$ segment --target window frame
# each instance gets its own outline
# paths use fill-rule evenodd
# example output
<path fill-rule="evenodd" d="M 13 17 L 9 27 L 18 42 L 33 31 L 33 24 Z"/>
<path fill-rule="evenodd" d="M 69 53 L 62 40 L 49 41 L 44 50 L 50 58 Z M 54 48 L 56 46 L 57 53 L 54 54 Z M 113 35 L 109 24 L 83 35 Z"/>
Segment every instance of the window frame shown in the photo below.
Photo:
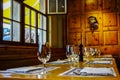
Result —
<path fill-rule="evenodd" d="M 3 17 L 3 4 L 3 0 L 0 0 L 0 5 L 2 8 L 0 8 L 0 10 L 2 13 L 0 13 L 0 25 L 1 27 L 2 26 L 1 28 L 0 26 L 0 40 L 0 44 L 5 45 L 13 45 L 28 46 L 38 46 L 38 14 L 40 14 L 46 17 L 46 42 L 47 40 L 47 32 L 48 34 L 47 25 L 47 15 L 39 11 L 24 3 L 23 2 L 23 1 L 16 0 L 12 0 L 12 1 L 16 1 L 21 4 L 19 5 L 21 6 L 20 9 L 20 42 L 9 41 L 5 41 L 1 38 L 3 38 L 3 32 L 2 28 L 3 30 L 3 19 L 5 19 L 13 21 L 18 22 L 16 21 L 15 20 Z M 26 26 L 25 21 L 25 6 L 29 7 L 31 10 L 35 11 L 36 17 L 36 26 L 34 26 L 36 30 L 35 34 L 36 32 L 36 43 L 25 43 L 24 36 L 25 38 L 25 30 L 24 32 L 25 28 L 25 24 Z M 42 28 L 41 30 L 43 30 Z"/>
<path fill-rule="evenodd" d="M 21 9 L 22 5 L 20 1 L 18 0 L 10 0 L 11 10 L 11 18 L 4 17 L 3 14 L 3 0 L 1 0 L 1 3 L 0 4 L 2 9 L 1 10 L 2 14 L 1 15 L 1 24 L 0 22 L 1 26 L 0 30 L 1 28 L 0 37 L 1 35 L 0 39 L 0 43 L 3 44 L 12 45 L 16 45 L 14 44 L 19 45 L 17 44 L 21 45 L 21 36 L 20 34 L 19 39 L 20 37 L 19 42 L 16 42 L 12 40 L 13 41 L 7 41 L 3 40 L 3 22 L 4 24 L 3 20 L 6 19 L 4 20 L 9 20 L 11 24 L 10 27 L 11 25 L 11 29 L 13 29 L 14 25 L 13 24 L 14 22 L 19 23 L 20 31 L 21 34 L 21 24 L 22 26 L 21 21 L 22 18 L 19 19 L 19 21 L 13 19 L 13 5 L 14 1 L 18 3 L 20 5 L 19 9 L 20 7 L 20 18 L 21 16 L 21 12 L 22 14 Z M 13 35 L 13 30 L 12 33 L 11 35 Z M 13 36 L 11 36 L 12 38 L 13 40 Z"/>
<path fill-rule="evenodd" d="M 67 13 L 67 0 L 63 0 L 64 1 L 64 5 L 63 6 L 60 6 L 61 3 L 59 3 L 60 0 L 55 0 L 55 2 L 54 3 L 52 2 L 52 5 L 54 4 L 55 6 L 54 7 L 52 6 L 52 7 L 50 6 L 50 0 L 47 0 L 47 14 L 66 14 Z M 64 11 L 59 11 L 59 8 L 61 7 L 62 8 L 64 9 Z M 50 9 L 52 9 L 52 7 L 55 8 L 55 11 L 50 11 Z"/>

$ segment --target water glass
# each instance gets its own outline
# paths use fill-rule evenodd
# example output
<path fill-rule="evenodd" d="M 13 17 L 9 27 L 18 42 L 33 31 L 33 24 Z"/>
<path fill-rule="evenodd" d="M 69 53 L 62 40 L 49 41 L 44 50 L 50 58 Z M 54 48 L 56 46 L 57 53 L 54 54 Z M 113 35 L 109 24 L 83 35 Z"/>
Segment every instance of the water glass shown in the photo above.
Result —
<path fill-rule="evenodd" d="M 50 48 L 46 45 L 40 44 L 39 47 L 39 49 L 37 53 L 38 60 L 42 62 L 44 66 L 44 71 L 47 71 L 46 70 L 46 65 L 47 61 L 49 61 L 51 56 L 51 52 Z M 47 72 L 45 72 L 45 73 L 46 73 Z"/>

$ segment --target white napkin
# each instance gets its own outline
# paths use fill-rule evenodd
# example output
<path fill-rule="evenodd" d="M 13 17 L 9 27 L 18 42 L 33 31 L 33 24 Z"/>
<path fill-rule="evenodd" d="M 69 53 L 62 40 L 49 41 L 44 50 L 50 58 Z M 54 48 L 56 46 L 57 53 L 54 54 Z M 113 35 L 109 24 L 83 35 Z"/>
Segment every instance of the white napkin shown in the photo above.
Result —
<path fill-rule="evenodd" d="M 109 61 L 113 59 L 114 58 L 95 58 L 95 60 L 105 60 Z"/>
<path fill-rule="evenodd" d="M 115 74 L 113 68 L 98 68 L 90 67 L 86 67 L 84 68 L 79 72 L 81 73 L 85 73 L 89 75 L 89 74 L 98 75 L 109 75 L 107 76 L 111 75 L 115 76 Z"/>
<path fill-rule="evenodd" d="M 39 70 L 43 69 L 43 67 L 31 66 L 27 67 L 21 67 L 15 68 L 7 69 L 7 71 L 12 72 L 20 73 L 24 73 L 29 72 L 35 70 Z"/>
<path fill-rule="evenodd" d="M 94 64 L 111 64 L 111 61 L 93 61 Z"/>
<path fill-rule="evenodd" d="M 61 64 L 68 63 L 68 61 L 64 60 L 59 60 L 50 62 L 52 64 Z"/>

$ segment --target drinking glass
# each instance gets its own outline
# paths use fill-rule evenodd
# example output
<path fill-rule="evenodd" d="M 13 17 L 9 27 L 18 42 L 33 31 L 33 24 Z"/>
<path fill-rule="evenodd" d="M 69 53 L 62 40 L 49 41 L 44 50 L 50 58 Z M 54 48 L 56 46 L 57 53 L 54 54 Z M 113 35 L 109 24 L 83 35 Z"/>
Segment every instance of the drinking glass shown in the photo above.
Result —
<path fill-rule="evenodd" d="M 85 61 L 88 62 L 89 62 L 93 60 L 93 57 L 95 53 L 93 48 L 86 48 L 84 49 L 85 51 L 85 55 L 87 60 Z"/>
<path fill-rule="evenodd" d="M 51 55 L 51 51 L 49 46 L 47 45 L 49 44 L 42 45 L 44 44 L 40 44 L 39 47 L 39 49 L 37 53 L 38 60 L 42 62 L 44 66 L 43 65 L 44 69 L 43 73 L 46 73 L 46 64 L 48 60 L 49 62 Z"/>
<path fill-rule="evenodd" d="M 66 56 L 70 62 L 70 57 L 72 54 L 70 49 L 70 45 L 66 45 Z"/>
<path fill-rule="evenodd" d="M 72 68 L 74 64 L 75 59 L 77 55 L 74 53 L 74 46 L 72 45 L 66 45 L 66 57 L 68 58 L 68 62 L 69 61 L 71 66 L 70 67 Z"/>

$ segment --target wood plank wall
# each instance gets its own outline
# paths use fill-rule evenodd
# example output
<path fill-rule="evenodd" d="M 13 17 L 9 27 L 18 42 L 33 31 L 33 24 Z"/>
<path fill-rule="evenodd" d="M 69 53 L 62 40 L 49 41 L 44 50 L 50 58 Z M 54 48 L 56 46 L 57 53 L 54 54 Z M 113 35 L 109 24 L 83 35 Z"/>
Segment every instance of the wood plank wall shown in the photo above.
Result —
<path fill-rule="evenodd" d="M 0 47 L 0 69 L 5 69 L 15 67 L 26 66 L 31 65 L 38 64 L 38 61 L 36 55 L 37 51 L 37 47 L 30 47 L 24 46 L 26 47 L 22 46 L 4 46 Z"/>
<path fill-rule="evenodd" d="M 3 70 L 1 69 L 6 69 L 16 67 L 24 66 L 28 66 L 40 64 L 36 55 L 38 49 L 37 48 L 37 47 L 20 46 L 0 46 L 0 69 Z M 58 59 L 62 59 L 66 58 L 65 53 L 65 49 L 61 48 L 52 48 L 51 51 L 51 56 L 52 54 L 50 61 L 56 60 Z"/>

